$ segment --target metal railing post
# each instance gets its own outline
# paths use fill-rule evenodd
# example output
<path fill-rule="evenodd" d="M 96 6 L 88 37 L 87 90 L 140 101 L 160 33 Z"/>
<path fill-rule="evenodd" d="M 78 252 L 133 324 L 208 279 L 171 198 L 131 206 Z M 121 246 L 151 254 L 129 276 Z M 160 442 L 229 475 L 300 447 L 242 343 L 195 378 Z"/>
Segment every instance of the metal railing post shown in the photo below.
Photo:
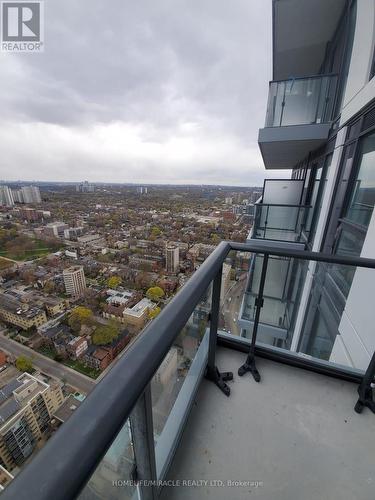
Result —
<path fill-rule="evenodd" d="M 268 223 L 269 211 L 269 205 L 267 205 L 266 215 L 266 219 L 264 225 L 264 238 L 266 238 L 267 227 Z"/>
<path fill-rule="evenodd" d="M 219 321 L 220 307 L 221 284 L 222 280 L 222 265 L 213 280 L 210 320 L 209 345 L 206 378 L 214 382 L 226 396 L 230 396 L 230 389 L 226 382 L 233 379 L 233 372 L 224 372 L 220 373 L 215 363 L 215 359 L 217 340 L 217 333 Z"/>
<path fill-rule="evenodd" d="M 362 413 L 363 407 L 368 407 L 375 414 L 375 402 L 373 398 L 373 390 L 371 385 L 374 381 L 375 377 L 375 352 L 374 352 L 371 359 L 364 376 L 362 381 L 358 388 L 359 398 L 354 408 L 357 413 Z"/>
<path fill-rule="evenodd" d="M 153 426 L 152 411 L 151 389 L 150 382 L 138 400 L 130 416 L 130 422 L 135 459 L 135 470 L 134 479 L 141 482 L 138 485 L 141 500 L 157 500 L 157 480 Z M 144 481 L 149 483 L 145 485 Z"/>
<path fill-rule="evenodd" d="M 258 327 L 261 310 L 263 306 L 264 302 L 263 294 L 267 270 L 269 255 L 268 253 L 264 253 L 260 282 L 259 286 L 258 295 L 255 300 L 256 312 L 255 314 L 253 330 L 250 348 L 245 362 L 238 370 L 238 375 L 243 376 L 247 372 L 251 372 L 255 381 L 258 382 L 260 381 L 260 375 L 256 367 L 255 360 L 255 350 Z"/>

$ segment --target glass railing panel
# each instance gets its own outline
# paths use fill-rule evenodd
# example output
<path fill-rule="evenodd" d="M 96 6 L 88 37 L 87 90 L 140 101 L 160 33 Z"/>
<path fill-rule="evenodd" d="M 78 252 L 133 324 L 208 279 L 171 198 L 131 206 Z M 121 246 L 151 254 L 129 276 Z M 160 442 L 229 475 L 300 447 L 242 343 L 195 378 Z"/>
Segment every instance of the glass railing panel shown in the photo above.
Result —
<path fill-rule="evenodd" d="M 132 473 L 134 468 L 134 453 L 129 420 L 127 420 L 119 433 L 105 455 L 101 460 L 92 476 L 78 498 L 80 500 L 134 500 L 138 498 L 135 484 L 132 477 Z"/>
<path fill-rule="evenodd" d="M 292 79 L 281 81 L 270 82 L 268 105 L 266 120 L 266 127 L 284 126 L 308 124 L 326 123 L 331 120 L 336 88 L 336 83 L 337 77 L 334 75 L 324 75 L 320 76 Z"/>
<path fill-rule="evenodd" d="M 348 265 L 335 264 L 283 257 L 269 255 L 263 294 L 263 304 L 260 311 L 257 340 L 259 344 L 272 346 L 292 351 L 301 356 L 314 358 L 334 364 L 347 366 L 364 371 L 369 361 L 368 354 L 375 348 L 371 328 L 371 301 L 363 299 L 365 290 L 371 290 L 375 281 L 375 270 Z M 246 281 L 246 287 L 242 297 L 238 297 L 238 289 L 229 287 L 221 313 L 220 329 L 224 332 L 240 336 L 247 342 L 251 339 L 255 322 L 260 279 L 264 260 L 263 256 L 252 254 Z"/>
<path fill-rule="evenodd" d="M 152 380 L 151 384 L 155 449 L 157 475 L 159 479 L 163 477 L 183 427 L 186 415 L 194 397 L 196 390 L 205 370 L 207 360 L 209 333 L 209 315 L 211 308 L 212 285 L 204 293 L 185 326 L 177 337 L 174 343 Z"/>
<path fill-rule="evenodd" d="M 307 216 L 308 210 L 311 208 L 307 206 L 291 205 L 281 205 L 259 204 L 256 207 L 256 216 L 254 222 L 254 226 L 253 237 L 257 239 L 264 239 L 296 242 L 300 240 L 302 230 L 304 229 L 304 222 Z"/>

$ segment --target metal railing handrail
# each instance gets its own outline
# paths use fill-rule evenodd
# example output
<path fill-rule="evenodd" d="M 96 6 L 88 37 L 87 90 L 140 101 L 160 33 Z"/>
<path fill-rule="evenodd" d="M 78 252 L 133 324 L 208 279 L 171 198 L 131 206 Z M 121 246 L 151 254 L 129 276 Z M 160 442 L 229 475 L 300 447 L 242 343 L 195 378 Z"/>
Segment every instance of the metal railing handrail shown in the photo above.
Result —
<path fill-rule="evenodd" d="M 127 419 L 177 337 L 189 318 L 204 292 L 221 271 L 222 265 L 231 250 L 278 256 L 315 261 L 357 266 L 375 269 L 375 259 L 331 256 L 321 253 L 287 249 L 223 241 L 218 246 L 153 322 L 147 326 L 139 338 L 119 360 L 109 372 L 96 386 L 86 399 L 57 433 L 48 441 L 46 445 L 17 476 L 2 493 L 2 499 L 33 500 L 63 500 L 76 497 L 89 479 Z"/>
<path fill-rule="evenodd" d="M 258 207 L 267 206 L 283 207 L 296 208 L 312 208 L 312 205 L 294 204 L 284 204 L 278 203 L 280 204 L 270 203 L 265 203 L 261 202 L 255 205 Z"/>
<path fill-rule="evenodd" d="M 291 77 L 282 79 L 272 80 L 269 81 L 269 86 L 273 83 L 281 83 L 285 82 L 303 80 L 316 79 L 328 77 L 338 77 L 338 73 L 325 73 L 323 74 L 309 75 L 305 76 L 295 77 Z"/>

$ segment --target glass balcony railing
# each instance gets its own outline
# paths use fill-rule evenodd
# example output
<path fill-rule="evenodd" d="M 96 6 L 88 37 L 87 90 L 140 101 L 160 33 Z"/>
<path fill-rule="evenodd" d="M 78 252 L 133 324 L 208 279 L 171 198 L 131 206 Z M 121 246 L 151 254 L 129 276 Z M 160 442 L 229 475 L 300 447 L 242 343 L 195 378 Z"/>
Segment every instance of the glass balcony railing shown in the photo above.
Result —
<path fill-rule="evenodd" d="M 262 239 L 296 242 L 301 240 L 302 229 L 306 234 L 306 229 L 303 222 L 307 219 L 307 213 L 311 207 L 299 205 L 288 205 L 266 204 L 260 203 L 255 205 L 255 216 L 252 237 L 256 239 Z"/>
<path fill-rule="evenodd" d="M 328 123 L 332 118 L 337 82 L 337 75 L 321 75 L 309 77 L 270 82 L 268 103 L 265 127 L 274 127 L 296 125 Z"/>
<path fill-rule="evenodd" d="M 375 370 L 375 363 L 370 362 L 364 377 L 364 366 L 353 367 L 340 365 L 331 355 L 335 332 L 329 331 L 321 316 L 328 311 L 339 315 L 343 310 L 338 291 L 337 297 L 331 293 L 337 277 L 358 287 L 360 283 L 355 283 L 357 273 L 374 283 L 375 260 L 359 258 L 330 256 L 318 253 L 276 248 L 265 249 L 256 245 L 221 242 L 174 298 L 148 326 L 56 433 L 5 489 L 2 493 L 3 500 L 64 500 L 71 498 L 103 500 L 125 498 L 155 499 L 159 497 L 191 409 L 195 402 L 199 385 L 204 375 L 229 396 L 231 390 L 226 383 L 234 374 L 220 372 L 216 364 L 216 347 L 218 343 L 248 353 L 245 364 L 238 371 L 239 375 L 251 369 L 256 381 L 259 374 L 254 370 L 256 357 L 261 356 L 297 367 L 359 383 L 359 411 L 365 405 Z M 308 318 L 297 344 L 271 334 L 284 327 L 293 338 L 297 333 L 295 317 L 301 302 L 302 290 L 307 282 L 313 282 L 308 298 L 319 315 Z M 243 253 L 257 257 L 260 264 L 253 269 L 250 293 L 248 275 L 243 265 Z M 239 322 L 245 298 L 250 297 L 247 314 L 249 323 L 247 330 Z M 261 330 L 265 323 L 270 327 L 267 332 Z M 324 305 L 321 297 L 331 301 Z"/>

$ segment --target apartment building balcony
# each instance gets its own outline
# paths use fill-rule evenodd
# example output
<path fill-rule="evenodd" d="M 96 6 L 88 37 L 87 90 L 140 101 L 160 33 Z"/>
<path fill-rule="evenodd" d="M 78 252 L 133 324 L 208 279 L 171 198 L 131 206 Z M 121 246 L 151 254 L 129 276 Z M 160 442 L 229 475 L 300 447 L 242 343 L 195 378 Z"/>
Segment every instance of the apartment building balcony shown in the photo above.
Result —
<path fill-rule="evenodd" d="M 302 232 L 304 228 L 304 221 L 306 220 L 308 212 L 311 207 L 302 205 L 291 205 L 269 204 L 259 203 L 255 205 L 255 211 L 254 224 L 252 229 L 251 238 L 259 240 L 272 240 L 276 242 L 282 241 L 287 242 L 300 242 L 302 239 Z"/>
<path fill-rule="evenodd" d="M 270 82 L 268 102 L 265 127 L 259 131 L 258 141 L 266 169 L 289 169 L 305 158 L 309 152 L 318 148 L 328 139 L 334 108 L 337 83 L 337 75 L 324 75 L 309 76 Z"/>
<path fill-rule="evenodd" d="M 260 342 L 257 336 L 269 279 L 272 286 L 278 282 L 270 257 L 292 259 L 307 264 L 325 262 L 328 266 L 365 268 L 367 273 L 375 273 L 375 260 L 332 256 L 305 251 L 222 242 L 154 321 L 148 325 L 140 336 L 99 383 L 69 419 L 2 493 L 4 499 L 32 500 L 103 499 L 128 499 L 249 498 L 276 498 L 292 500 L 323 498 L 370 499 L 373 491 L 373 449 L 375 445 L 375 417 L 366 406 L 370 406 L 370 387 L 375 371 L 375 360 L 370 361 L 367 369 L 344 366 Z M 254 323 L 251 338 L 221 332 L 219 322 L 222 303 L 236 304 L 235 298 L 222 297 L 222 264 L 234 262 L 232 252 L 248 252 L 262 259 L 255 305 Z"/>

